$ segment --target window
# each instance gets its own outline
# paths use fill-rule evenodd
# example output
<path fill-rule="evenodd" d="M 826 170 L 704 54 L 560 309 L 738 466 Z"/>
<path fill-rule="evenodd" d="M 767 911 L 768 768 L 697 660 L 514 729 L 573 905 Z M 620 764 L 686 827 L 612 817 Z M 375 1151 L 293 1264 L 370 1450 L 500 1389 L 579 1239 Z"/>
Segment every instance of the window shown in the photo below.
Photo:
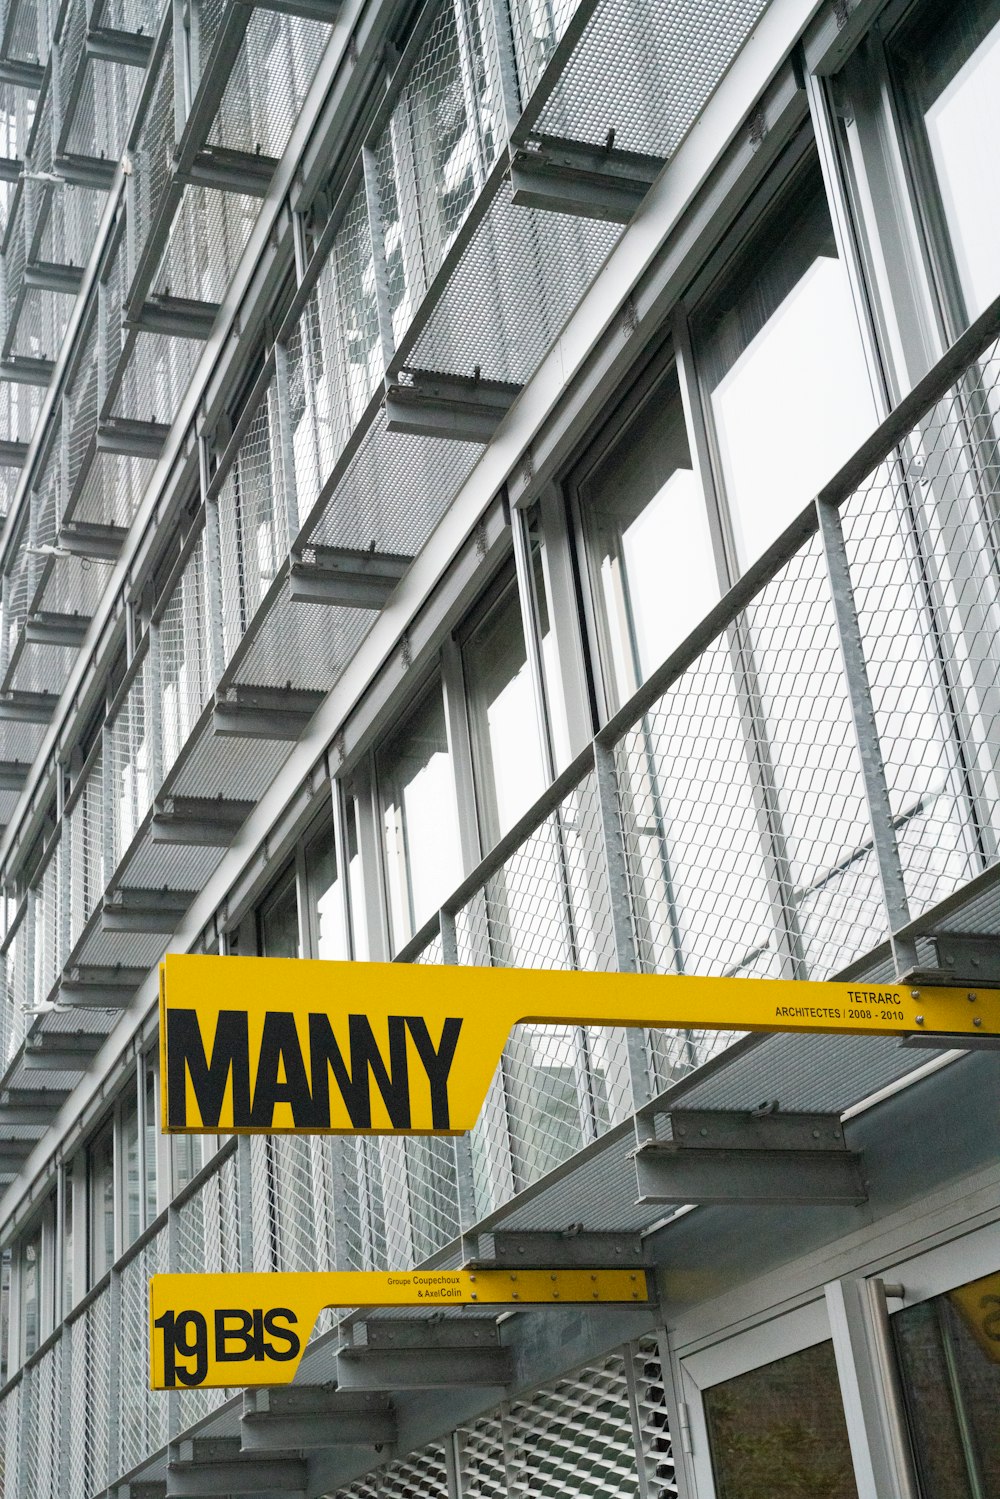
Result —
<path fill-rule="evenodd" d="M 832 1342 L 827 1340 L 706 1389 L 704 1399 L 717 1499 L 830 1499 L 856 1499 L 856 1488 Z"/>
<path fill-rule="evenodd" d="M 896 1313 L 891 1319 L 918 1478 L 924 1499 L 946 1494 L 951 1499 L 1000 1499 L 1000 1444 L 997 1440 L 997 1413 L 1000 1408 L 1000 1271 Z"/>
<path fill-rule="evenodd" d="M 847 276 L 838 254 L 819 172 L 814 165 L 803 173 L 695 320 L 694 337 L 721 489 L 726 493 L 735 564 L 742 571 L 780 534 L 876 426 L 877 416 Z"/>
<path fill-rule="evenodd" d="M 587 542 L 600 656 L 611 709 L 623 703 L 681 641 L 720 596 L 708 522 L 699 484 L 692 468 L 677 377 L 673 369 L 648 392 L 608 444 L 605 439 L 598 456 L 589 458 L 574 481 Z"/>
<path fill-rule="evenodd" d="M 526 648 L 517 585 L 512 579 L 495 598 L 467 637 L 463 649 L 463 666 L 482 839 L 487 847 L 497 840 L 540 795 L 548 779 L 535 694 Z"/>
<path fill-rule="evenodd" d="M 925 219 L 942 293 L 955 332 L 981 312 L 1000 291 L 1000 165 L 991 145 L 1000 133 L 1000 3 L 996 0 L 948 0 L 921 7 L 892 40 L 889 51 L 925 210 Z"/>
<path fill-rule="evenodd" d="M 286 873 L 258 911 L 258 945 L 260 955 L 268 957 L 295 958 L 299 956 L 298 902 L 295 874 L 293 870 Z"/>
<path fill-rule="evenodd" d="M 399 732 L 378 752 L 376 758 L 392 941 L 395 948 L 401 946 L 431 915 L 460 880 L 462 869 L 454 782 L 441 688 L 436 685 L 410 716 Z"/>
<path fill-rule="evenodd" d="M 323 959 L 346 959 L 351 956 L 345 906 L 339 872 L 332 824 L 327 824 L 306 846 L 304 855 L 310 949 L 310 956 Z"/>
<path fill-rule="evenodd" d="M 115 1230 L 114 1133 L 113 1122 L 109 1121 L 87 1149 L 88 1190 L 90 1219 L 89 1228 L 89 1256 L 91 1285 L 100 1279 L 115 1260 Z"/>
<path fill-rule="evenodd" d="M 42 1232 L 40 1227 L 21 1245 L 21 1304 L 23 1356 L 28 1359 L 37 1349 L 41 1340 L 40 1323 L 41 1306 L 40 1291 Z"/>

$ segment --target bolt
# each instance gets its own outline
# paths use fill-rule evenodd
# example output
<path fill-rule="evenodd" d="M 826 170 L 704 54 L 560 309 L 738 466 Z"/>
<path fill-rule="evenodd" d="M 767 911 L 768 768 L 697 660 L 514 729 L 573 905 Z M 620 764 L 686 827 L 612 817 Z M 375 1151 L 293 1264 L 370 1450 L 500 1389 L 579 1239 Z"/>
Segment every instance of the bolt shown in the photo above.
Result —
<path fill-rule="evenodd" d="M 973 1018 L 973 1023 L 975 1027 L 981 1027 L 982 1023 L 981 1017 L 977 1016 Z"/>
<path fill-rule="evenodd" d="M 701 1137 L 707 1137 L 709 1131 L 705 1128 L 701 1128 L 699 1132 Z"/>
<path fill-rule="evenodd" d="M 915 1000 L 919 1000 L 920 994 L 918 990 L 911 990 L 911 998 Z"/>
<path fill-rule="evenodd" d="M 924 1015 L 915 1015 L 915 1021 L 917 1025 L 923 1025 L 924 1021 Z"/>
<path fill-rule="evenodd" d="M 967 995 L 968 1002 L 975 1003 L 977 999 L 977 994 L 974 992 L 969 992 Z"/>
<path fill-rule="evenodd" d="M 814 1129 L 812 1132 L 812 1139 L 820 1139 L 820 1131 Z"/>

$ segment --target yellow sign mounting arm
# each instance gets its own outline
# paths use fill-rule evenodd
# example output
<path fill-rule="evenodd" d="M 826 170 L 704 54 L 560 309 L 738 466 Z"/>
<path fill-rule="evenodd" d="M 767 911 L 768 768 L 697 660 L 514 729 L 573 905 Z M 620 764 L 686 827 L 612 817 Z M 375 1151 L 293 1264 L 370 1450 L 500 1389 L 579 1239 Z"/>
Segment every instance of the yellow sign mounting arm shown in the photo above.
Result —
<path fill-rule="evenodd" d="M 162 1274 L 150 1280 L 151 1387 L 157 1389 L 291 1384 L 319 1311 L 327 1307 L 437 1307 L 545 1304 L 646 1303 L 650 1294 L 645 1270 L 540 1270 L 523 1270 L 206 1274 Z"/>
<path fill-rule="evenodd" d="M 164 1130 L 169 1132 L 458 1133 L 473 1128 L 509 1033 L 518 1022 L 736 1031 L 804 1031 L 880 1035 L 937 1034 L 951 1038 L 1000 1036 L 999 991 L 792 981 L 202 956 L 169 954 L 161 968 L 161 1069 Z"/>

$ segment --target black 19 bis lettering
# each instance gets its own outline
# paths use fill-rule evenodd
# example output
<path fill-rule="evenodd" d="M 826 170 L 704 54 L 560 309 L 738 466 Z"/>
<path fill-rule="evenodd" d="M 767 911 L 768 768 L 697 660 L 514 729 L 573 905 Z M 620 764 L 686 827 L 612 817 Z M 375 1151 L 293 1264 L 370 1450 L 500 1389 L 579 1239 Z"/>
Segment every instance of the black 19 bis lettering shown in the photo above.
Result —
<path fill-rule="evenodd" d="M 289 1308 L 252 1309 L 219 1308 L 209 1317 L 197 1310 L 168 1311 L 154 1321 L 154 1327 L 162 1332 L 163 1347 L 164 1385 L 171 1388 L 177 1386 L 196 1387 L 204 1382 L 212 1359 L 220 1363 L 270 1360 L 284 1362 L 297 1358 L 301 1350 L 301 1337 L 292 1329 L 299 1319 Z"/>

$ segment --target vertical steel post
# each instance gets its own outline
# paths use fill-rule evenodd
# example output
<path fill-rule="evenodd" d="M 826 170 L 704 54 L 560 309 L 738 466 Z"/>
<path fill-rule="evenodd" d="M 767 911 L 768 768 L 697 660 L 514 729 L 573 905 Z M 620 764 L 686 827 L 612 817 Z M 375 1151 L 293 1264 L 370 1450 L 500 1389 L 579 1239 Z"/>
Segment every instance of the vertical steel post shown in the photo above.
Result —
<path fill-rule="evenodd" d="M 826 501 L 817 501 L 819 532 L 824 554 L 862 772 L 863 781 L 897 974 L 917 966 L 916 942 L 900 938 L 895 934 L 909 923 L 909 906 L 875 717 L 860 626 L 855 602 L 846 546 L 838 507 Z"/>

